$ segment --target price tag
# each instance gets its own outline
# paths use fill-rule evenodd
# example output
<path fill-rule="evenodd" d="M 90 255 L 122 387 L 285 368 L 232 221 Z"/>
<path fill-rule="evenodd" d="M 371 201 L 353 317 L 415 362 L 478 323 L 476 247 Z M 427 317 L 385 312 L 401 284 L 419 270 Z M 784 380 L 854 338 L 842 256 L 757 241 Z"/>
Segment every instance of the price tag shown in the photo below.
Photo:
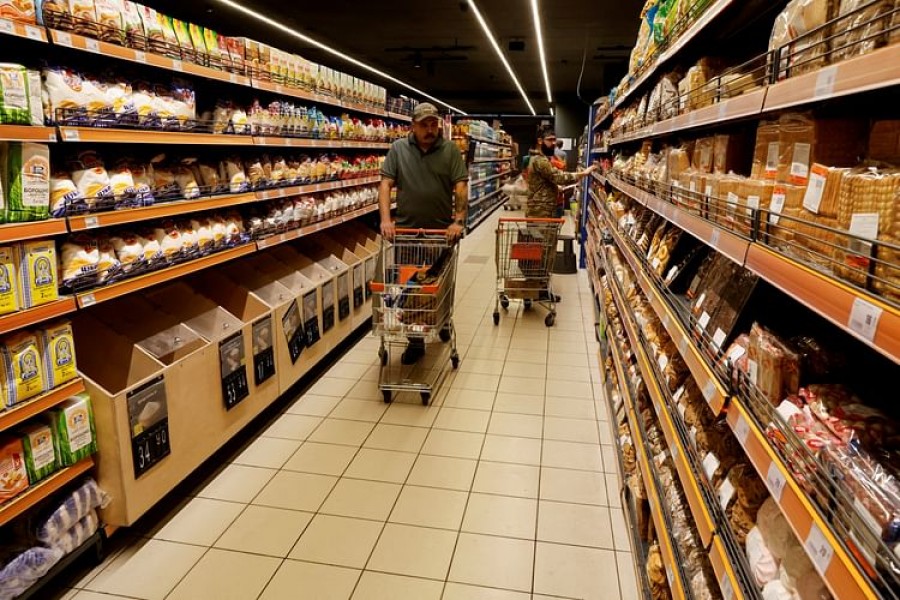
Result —
<path fill-rule="evenodd" d="M 775 187 L 770 205 L 770 211 L 769 220 L 772 225 L 777 225 L 780 219 L 780 215 L 784 207 L 786 200 L 786 189 L 782 187 Z"/>
<path fill-rule="evenodd" d="M 668 365 L 669 363 L 669 359 L 667 355 L 663 354 L 663 355 L 659 356 L 658 361 L 660 371 L 664 371 Z"/>
<path fill-rule="evenodd" d="M 720 582 L 720 589 L 722 594 L 723 600 L 734 600 L 735 594 L 732 582 L 727 573 L 725 573 L 722 578 Z"/>
<path fill-rule="evenodd" d="M 60 31 L 55 31 L 55 40 L 57 44 L 68 47 L 72 47 L 73 45 L 72 37 L 69 33 Z"/>
<path fill-rule="evenodd" d="M 757 384 L 758 382 L 758 363 L 752 359 L 748 359 L 748 375 L 752 383 Z"/>
<path fill-rule="evenodd" d="M 85 218 L 85 227 L 89 229 L 100 227 L 99 218 L 95 216 L 90 216 Z"/>
<path fill-rule="evenodd" d="M 14 22 L 4 19 L 0 19 L 0 32 L 8 34 L 13 34 L 15 30 Z"/>
<path fill-rule="evenodd" d="M 57 136 L 55 131 L 51 131 L 48 135 L 48 142 L 55 143 L 57 140 Z"/>
<path fill-rule="evenodd" d="M 749 425 L 743 416 L 739 416 L 734 427 L 734 434 L 742 446 L 746 447 L 750 433 L 750 429 Z"/>
<path fill-rule="evenodd" d="M 780 503 L 786 484 L 786 480 L 783 474 L 780 470 L 774 460 L 770 465 L 767 472 L 766 481 L 767 486 L 776 502 Z"/>
<path fill-rule="evenodd" d="M 666 572 L 668 581 L 669 581 L 671 586 L 675 586 L 676 584 L 671 566 L 667 565 L 666 568 Z"/>
<path fill-rule="evenodd" d="M 42 30 L 34 26 L 26 25 L 25 27 L 26 37 L 32 40 L 37 41 L 43 41 L 44 39 L 42 32 Z"/>
<path fill-rule="evenodd" d="M 238 83 L 238 78 L 237 74 L 234 73 L 230 73 L 229 75 L 229 79 L 231 83 Z"/>
<path fill-rule="evenodd" d="M 679 456 L 679 449 L 677 445 L 672 445 L 670 448 L 670 454 L 672 458 L 673 462 L 677 460 Z"/>
<path fill-rule="evenodd" d="M 303 329 L 302 320 L 298 304 L 295 299 L 289 307 L 282 318 L 283 332 L 287 342 L 292 364 L 296 363 L 306 345 L 306 337 Z"/>
<path fill-rule="evenodd" d="M 276 367 L 273 340 L 272 316 L 266 316 L 252 324 L 252 347 L 254 363 L 254 382 L 258 386 L 276 374 Z"/>
<path fill-rule="evenodd" d="M 90 38 L 85 38 L 85 49 L 90 52 L 99 53 L 100 49 L 98 41 Z"/>
<path fill-rule="evenodd" d="M 661 320 L 662 324 L 665 329 L 668 329 L 671 322 L 668 313 L 664 314 Z"/>
<path fill-rule="evenodd" d="M 718 120 L 721 121 L 727 117 L 728 113 L 728 103 L 723 101 L 719 103 L 718 110 Z"/>
<path fill-rule="evenodd" d="M 75 129 L 64 129 L 63 132 L 63 137 L 64 141 L 71 142 L 80 142 L 80 132 Z"/>
<path fill-rule="evenodd" d="M 726 510 L 735 494 L 735 489 L 730 480 L 726 478 L 723 482 L 718 491 L 720 504 L 724 510 Z"/>
<path fill-rule="evenodd" d="M 714 381 L 710 378 L 705 385 L 702 391 L 703 396 L 707 403 L 711 403 L 716 394 L 716 387 Z"/>
<path fill-rule="evenodd" d="M 135 53 L 135 61 L 137 62 L 146 63 L 146 53 L 143 51 L 136 50 Z"/>
<path fill-rule="evenodd" d="M 713 342 L 718 350 L 721 350 L 727 336 L 725 332 L 721 328 L 717 328 L 713 336 Z"/>
<path fill-rule="evenodd" d="M 220 367 L 221 383 L 224 403 L 227 410 L 231 410 L 250 395 L 249 382 L 247 372 L 243 333 L 239 332 L 219 342 Z"/>
<path fill-rule="evenodd" d="M 704 311 L 698 321 L 699 327 L 700 325 L 701 330 L 705 330 L 709 323 L 711 319 L 711 315 L 705 311 Z"/>
<path fill-rule="evenodd" d="M 720 240 L 720 231 L 716 228 L 714 228 L 711 233 L 710 240 L 710 244 L 713 248 L 718 249 Z"/>
<path fill-rule="evenodd" d="M 168 419 L 167 400 L 164 378 L 162 375 L 127 394 L 126 399 L 131 435 L 133 466 L 135 479 L 139 478 L 155 465 L 171 453 Z"/>
<path fill-rule="evenodd" d="M 177 72 L 183 72 L 183 64 L 181 60 L 173 60 L 172 63 L 172 69 Z"/>
<path fill-rule="evenodd" d="M 831 65 L 820 70 L 817 78 L 813 96 L 813 100 L 820 100 L 829 97 L 833 94 L 836 81 L 837 71 L 837 65 Z"/>
<path fill-rule="evenodd" d="M 703 460 L 703 470 L 707 477 L 707 479 L 711 481 L 714 475 L 720 466 L 721 464 L 715 455 L 709 452 Z"/>
<path fill-rule="evenodd" d="M 804 546 L 810 558 L 820 574 L 824 575 L 831 563 L 834 553 L 834 549 L 828 542 L 824 535 L 816 523 L 813 523 L 809 534 L 806 539 Z"/>
<path fill-rule="evenodd" d="M 827 167 L 819 164 L 814 164 L 811 169 L 809 181 L 803 201 L 803 207 L 811 212 L 818 214 L 821 202 L 823 198 L 825 184 L 828 173 Z"/>
<path fill-rule="evenodd" d="M 82 307 L 84 308 L 92 306 L 97 303 L 94 294 L 89 293 L 82 296 L 80 302 Z"/>
<path fill-rule="evenodd" d="M 883 313 L 882 309 L 867 301 L 861 298 L 855 298 L 851 310 L 849 321 L 849 328 L 856 333 L 869 342 L 873 342 L 875 337 L 880 319 Z"/>

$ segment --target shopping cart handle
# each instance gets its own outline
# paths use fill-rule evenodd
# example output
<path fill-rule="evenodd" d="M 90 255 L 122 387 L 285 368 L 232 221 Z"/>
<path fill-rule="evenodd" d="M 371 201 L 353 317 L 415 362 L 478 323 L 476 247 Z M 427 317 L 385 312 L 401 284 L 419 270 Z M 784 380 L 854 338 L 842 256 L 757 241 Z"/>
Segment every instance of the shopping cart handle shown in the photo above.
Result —
<path fill-rule="evenodd" d="M 404 235 L 417 235 L 421 236 L 428 235 L 446 235 L 448 230 L 444 229 L 401 228 L 396 228 L 394 233 Z"/>
<path fill-rule="evenodd" d="M 566 219 L 546 218 L 500 218 L 499 221 L 501 223 L 549 223 L 564 224 Z"/>

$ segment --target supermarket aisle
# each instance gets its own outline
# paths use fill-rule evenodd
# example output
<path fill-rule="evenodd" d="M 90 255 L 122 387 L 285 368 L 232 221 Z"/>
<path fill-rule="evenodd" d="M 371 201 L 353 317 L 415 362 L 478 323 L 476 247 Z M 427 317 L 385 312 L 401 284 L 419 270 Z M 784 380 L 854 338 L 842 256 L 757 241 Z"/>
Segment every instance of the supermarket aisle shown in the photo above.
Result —
<path fill-rule="evenodd" d="M 456 322 L 463 361 L 458 373 L 450 376 L 431 407 L 422 407 L 416 394 L 385 406 L 377 387 L 377 340 L 366 337 L 284 414 L 163 522 L 79 582 L 65 600 L 110 600 L 118 597 L 154 600 L 303 599 L 429 600 L 585 598 L 609 600 L 637 598 L 627 534 L 618 499 L 618 476 L 606 405 L 600 394 L 589 285 L 583 274 L 555 278 L 562 301 L 556 328 L 546 329 L 542 311 L 526 313 L 512 309 L 497 328 L 492 323 L 494 228 L 485 224 L 464 242 L 460 265 Z"/>

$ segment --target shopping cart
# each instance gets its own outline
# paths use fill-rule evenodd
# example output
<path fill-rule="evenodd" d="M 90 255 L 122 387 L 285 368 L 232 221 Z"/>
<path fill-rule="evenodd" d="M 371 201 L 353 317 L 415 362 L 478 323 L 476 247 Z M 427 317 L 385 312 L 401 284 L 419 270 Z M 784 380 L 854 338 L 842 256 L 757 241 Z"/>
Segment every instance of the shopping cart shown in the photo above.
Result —
<path fill-rule="evenodd" d="M 497 230 L 496 249 L 497 291 L 493 316 L 494 324 L 498 326 L 500 319 L 500 307 L 507 311 L 511 299 L 522 300 L 527 311 L 537 302 L 549 311 L 545 318 L 547 328 L 554 325 L 556 314 L 556 296 L 552 293 L 551 270 L 554 265 L 558 238 L 563 219 L 500 218 Z"/>
<path fill-rule="evenodd" d="M 452 321 L 458 253 L 458 244 L 448 242 L 446 230 L 397 229 L 392 245 L 383 240 L 377 265 L 375 279 L 371 284 L 373 295 L 373 331 L 380 339 L 379 355 L 381 362 L 379 386 L 386 402 L 391 402 L 394 392 L 419 392 L 423 403 L 427 405 L 447 374 L 446 366 L 448 358 L 454 370 L 458 367 L 460 358 L 457 349 L 455 332 Z M 441 341 L 441 353 L 427 353 L 415 365 L 403 365 L 392 356 L 392 349 L 405 348 L 410 341 L 421 343 L 427 347 Z"/>

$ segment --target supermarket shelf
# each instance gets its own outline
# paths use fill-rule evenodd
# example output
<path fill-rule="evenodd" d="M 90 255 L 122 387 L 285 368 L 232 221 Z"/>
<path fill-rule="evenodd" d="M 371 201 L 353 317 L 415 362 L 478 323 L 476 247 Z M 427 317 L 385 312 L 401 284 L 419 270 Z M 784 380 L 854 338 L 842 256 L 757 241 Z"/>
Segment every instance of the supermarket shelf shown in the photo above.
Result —
<path fill-rule="evenodd" d="M 0 244 L 18 241 L 47 238 L 67 233 L 67 231 L 65 219 L 47 219 L 49 220 L 21 223 L 15 223 L 0 225 Z"/>
<path fill-rule="evenodd" d="M 352 149 L 388 149 L 391 143 L 385 142 L 357 141 L 347 141 L 327 139 L 298 138 L 266 136 L 253 136 L 252 143 L 259 146 L 273 146 L 303 148 Z"/>
<path fill-rule="evenodd" d="M 57 133 L 55 128 L 49 127 L 14 125 L 0 125 L 0 141 L 14 141 L 31 142 L 52 143 L 57 141 Z"/>
<path fill-rule="evenodd" d="M 881 596 L 870 587 L 851 556 L 799 486 L 791 472 L 771 447 L 764 431 L 759 429 L 740 399 L 733 398 L 727 413 L 727 421 L 759 475 L 766 483 L 772 495 L 834 597 L 843 600 L 874 600 Z"/>
<path fill-rule="evenodd" d="M 4 334 L 52 319 L 58 318 L 76 311 L 76 303 L 73 297 L 65 297 L 53 302 L 2 316 L 0 316 L 0 334 Z"/>
<path fill-rule="evenodd" d="M 61 139 L 66 142 L 112 143 L 137 144 L 173 144 L 233 146 L 242 145 L 251 145 L 255 142 L 251 136 L 218 134 L 194 133 L 148 130 L 60 126 L 59 130 Z"/>
<path fill-rule="evenodd" d="M 491 193 L 481 197 L 474 200 L 470 200 L 469 207 L 477 206 L 503 192 L 498 189 Z"/>
<path fill-rule="evenodd" d="M 347 149 L 371 149 L 386 150 L 390 148 L 391 142 L 358 141 L 344 141 L 341 145 L 342 148 Z"/>
<path fill-rule="evenodd" d="M 689 328 L 684 325 L 664 298 L 662 293 L 648 276 L 630 248 L 607 215 L 606 224 L 616 244 L 622 253 L 654 310 L 682 356 L 703 395 L 715 415 L 719 415 L 724 409 L 728 400 L 727 388 L 715 374 L 694 342 Z"/>
<path fill-rule="evenodd" d="M 620 107 L 649 79 L 668 61 L 676 55 L 714 20 L 736 0 L 718 0 L 705 10 L 698 18 L 677 40 L 658 56 L 653 65 L 637 78 L 614 104 L 611 109 L 609 115 Z"/>
<path fill-rule="evenodd" d="M 325 192 L 334 190 L 379 183 L 381 180 L 381 176 L 368 176 L 370 177 L 325 182 L 314 184 L 276 188 L 255 192 L 257 199 L 262 200 L 276 199 L 280 198 Z"/>
<path fill-rule="evenodd" d="M 499 179 L 506 176 L 511 174 L 507 172 L 503 173 L 496 174 L 486 178 L 470 181 L 470 186 L 479 185 L 487 183 L 494 180 Z"/>
<path fill-rule="evenodd" d="M 467 231 L 472 232 L 501 206 L 507 201 L 505 199 L 495 203 L 494 205 L 489 208 L 485 210 L 477 217 L 475 221 L 467 225 Z"/>
<path fill-rule="evenodd" d="M 337 216 L 303 227 L 262 239 L 256 242 L 258 249 L 261 250 L 285 243 L 353 220 L 361 216 L 375 212 L 379 209 L 378 204 L 374 203 L 345 214 Z"/>
<path fill-rule="evenodd" d="M 61 489 L 91 469 L 94 465 L 93 459 L 89 456 L 71 467 L 65 468 L 39 483 L 33 486 L 7 502 L 0 505 L 0 526 L 3 526 Z"/>
<path fill-rule="evenodd" d="M 16 405 L 0 413 L 0 432 L 8 430 L 61 403 L 74 395 L 84 391 L 84 384 L 81 379 L 77 379 L 58 387 L 35 398 Z"/>
<path fill-rule="evenodd" d="M 0 34 L 23 38 L 39 42 L 48 42 L 46 31 L 42 27 L 19 22 L 7 19 L 0 19 Z"/>
<path fill-rule="evenodd" d="M 335 97 L 273 82 L 253 78 L 251 84 L 253 88 L 284 96 L 345 109 L 356 112 L 407 122 L 411 122 L 412 118 L 409 116 L 387 111 L 383 109 L 367 105 L 345 102 Z"/>
<path fill-rule="evenodd" d="M 206 79 L 230 83 L 247 87 L 251 85 L 250 78 L 245 76 L 199 65 L 191 62 L 173 59 L 156 53 L 137 50 L 68 32 L 50 29 L 50 35 L 54 44 L 65 47 L 75 49 L 144 65 L 148 65 L 176 72 L 195 75 Z"/>
<path fill-rule="evenodd" d="M 626 183 L 612 175 L 607 177 L 611 184 L 618 189 L 689 233 L 698 239 L 742 266 L 745 262 L 750 244 L 749 240 L 722 229 L 703 219 L 687 212 L 668 202 L 664 201 L 652 194 L 630 184 Z"/>
<path fill-rule="evenodd" d="M 256 244 L 250 243 L 238 247 L 212 254 L 208 256 L 154 272 L 121 281 L 113 284 L 77 294 L 78 308 L 85 308 L 120 297 L 215 266 L 219 265 L 256 252 Z"/>
<path fill-rule="evenodd" d="M 512 148 L 511 144 L 504 143 L 495 141 L 490 139 L 478 136 L 468 135 L 469 141 L 479 142 L 506 148 Z"/>
<path fill-rule="evenodd" d="M 514 159 L 514 157 L 507 157 L 503 158 L 476 158 L 472 160 L 470 164 L 496 163 L 497 162 L 506 162 L 510 161 Z"/>
<path fill-rule="evenodd" d="M 69 229 L 74 232 L 138 222 L 153 219 L 184 215 L 191 212 L 210 210 L 240 205 L 258 201 L 257 194 L 251 193 L 216 196 L 194 200 L 189 200 L 161 203 L 152 206 L 68 217 Z"/>
<path fill-rule="evenodd" d="M 841 282 L 776 253 L 761 245 L 751 244 L 744 266 L 812 310 L 897 363 L 900 363 L 900 310 L 890 306 L 875 297 L 857 291 Z M 861 305 L 865 308 L 873 307 L 876 312 L 881 311 L 874 333 L 871 337 L 854 322 Z"/>
<path fill-rule="evenodd" d="M 849 59 L 806 74 L 795 76 L 770 86 L 766 98 L 764 110 L 773 111 L 795 106 L 878 89 L 884 89 L 900 83 L 900 45 L 892 45 L 861 56 Z"/>

